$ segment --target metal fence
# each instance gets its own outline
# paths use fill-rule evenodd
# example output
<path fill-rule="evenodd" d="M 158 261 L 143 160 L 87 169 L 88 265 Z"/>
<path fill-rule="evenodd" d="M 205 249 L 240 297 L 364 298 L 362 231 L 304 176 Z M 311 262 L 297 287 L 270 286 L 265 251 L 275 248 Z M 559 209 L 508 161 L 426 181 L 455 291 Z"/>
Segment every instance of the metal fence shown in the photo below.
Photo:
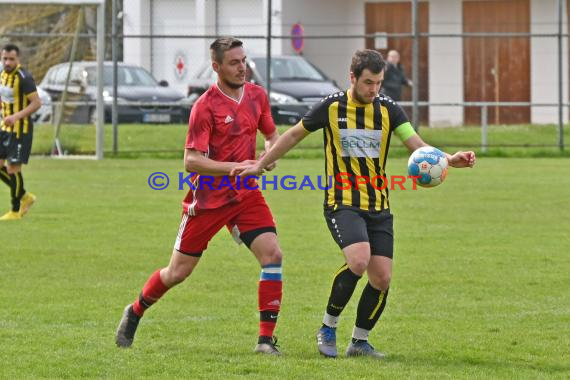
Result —
<path fill-rule="evenodd" d="M 346 32 L 347 27 L 340 33 L 330 24 L 328 29 L 312 27 L 313 33 L 307 32 L 302 37 L 303 42 L 311 46 L 312 50 L 303 52 L 306 57 L 319 62 L 319 67 L 327 73 L 334 71 L 333 66 L 337 67 L 338 55 L 331 59 L 315 46 L 319 44 L 333 45 L 341 41 L 351 40 L 352 44 L 361 48 L 370 47 L 379 37 L 385 41 L 406 41 L 411 44 L 411 78 L 414 85 L 411 89 L 411 95 L 400 104 L 407 106 L 414 126 L 419 127 L 421 121 L 425 123 L 425 117 L 420 118 L 422 110 L 434 109 L 438 107 L 479 108 L 477 121 L 482 127 L 482 146 L 486 146 L 484 134 L 489 123 L 499 121 L 499 117 L 489 118 L 490 114 L 498 115 L 500 110 L 524 110 L 524 108 L 557 110 L 556 122 L 558 129 L 557 141 L 552 143 L 563 150 L 565 145 L 564 140 L 564 111 L 570 105 L 564 99 L 568 97 L 567 76 L 563 69 L 568 53 L 566 48 L 568 40 L 567 24 L 565 20 L 565 8 L 563 0 L 556 0 L 556 7 L 551 17 L 538 26 L 551 31 L 547 32 L 538 31 L 530 32 L 530 25 L 527 31 L 502 31 L 491 26 L 489 31 L 470 31 L 464 23 L 462 31 L 453 33 L 442 33 L 427 31 L 421 24 L 422 18 L 421 3 L 415 0 L 409 2 L 411 13 L 410 29 L 406 31 L 380 33 L 374 32 L 360 33 Z M 525 100 L 504 100 L 499 96 L 491 101 L 483 98 L 458 99 L 451 101 L 443 101 L 431 100 L 426 94 L 431 90 L 422 81 L 420 69 L 426 62 L 425 52 L 422 53 L 422 41 L 443 40 L 458 41 L 463 45 L 475 39 L 492 39 L 504 41 L 527 41 L 537 45 L 541 44 L 545 41 L 556 41 L 556 83 L 552 83 L 549 91 L 557 94 L 557 98 L 544 102 Z M 124 34 L 117 37 L 120 39 L 137 39 L 190 41 L 194 40 L 209 41 L 230 31 L 234 35 L 258 46 L 264 41 L 266 58 L 270 63 L 275 50 L 271 47 L 278 44 L 292 43 L 299 40 L 299 36 L 286 32 L 289 26 L 273 25 L 275 17 L 271 1 L 250 0 L 245 13 L 256 13 L 261 8 L 266 14 L 264 18 L 266 22 L 264 34 L 259 24 L 256 29 L 249 25 L 230 28 L 223 22 L 216 21 L 214 29 L 205 29 L 202 34 L 151 33 L 145 34 Z M 352 51 L 342 51 L 347 68 Z M 217 8 L 227 5 L 225 1 L 215 1 Z M 354 26 L 353 30 L 369 28 L 363 24 Z M 270 79 L 265 85 L 270 93 L 272 84 Z M 216 16 L 220 15 L 220 10 L 216 9 Z M 267 64 L 267 76 L 271 77 Z M 258 33 L 250 33 L 253 28 Z M 536 12 L 536 8 L 528 11 Z M 259 6 L 265 3 L 265 8 Z M 391 46 L 386 46 L 387 51 Z"/>
<path fill-rule="evenodd" d="M 269 94 L 273 92 L 271 61 L 281 54 L 295 54 L 295 44 L 304 46 L 300 54 L 314 63 L 324 72 L 341 82 L 340 87 L 346 88 L 350 58 L 355 49 L 348 50 L 344 47 L 377 48 L 384 52 L 396 46 L 409 46 L 405 50 L 408 62 L 407 72 L 414 85 L 406 91 L 400 104 L 406 107 L 414 126 L 431 126 L 433 121 L 425 115 L 438 109 L 451 110 L 465 118 L 468 110 L 481 128 L 481 150 L 485 151 L 489 145 L 487 138 L 488 125 L 499 122 L 502 110 L 524 110 L 529 114 L 539 109 L 556 109 L 557 138 L 551 144 L 564 151 L 564 134 L 565 114 L 569 107 L 567 74 L 564 69 L 568 62 L 568 36 L 564 0 L 556 0 L 555 10 L 556 14 L 544 22 L 549 32 L 513 31 L 468 31 L 464 23 L 459 32 L 440 32 L 426 28 L 422 21 L 425 16 L 421 1 L 408 1 L 410 17 L 409 28 L 378 33 L 369 26 L 368 19 L 359 21 L 349 17 L 341 24 L 333 18 L 343 19 L 342 11 L 338 11 L 327 21 L 325 12 L 322 20 L 303 21 L 305 14 L 290 16 L 291 9 L 285 9 L 287 2 L 274 3 L 270 0 L 216 0 L 200 2 L 178 2 L 189 8 L 185 12 L 175 7 L 164 7 L 165 1 L 149 0 L 149 24 L 139 28 L 132 28 L 133 1 L 108 0 L 105 57 L 114 62 L 131 61 L 132 45 L 140 45 L 138 63 L 160 79 L 172 69 L 164 66 L 181 63 L 184 73 L 183 81 L 190 82 L 207 59 L 207 45 L 221 35 L 232 35 L 244 40 L 246 45 L 266 57 L 265 77 L 270 78 L 264 84 Z M 526 100 L 505 100 L 498 96 L 491 101 L 483 97 L 466 99 L 463 93 L 451 100 L 433 100 L 431 94 L 437 85 L 425 79 L 426 61 L 435 62 L 425 51 L 422 41 L 435 42 L 440 46 L 447 44 L 465 47 L 469 42 L 482 40 L 503 41 L 528 41 L 528 45 L 556 42 L 556 50 L 549 53 L 555 57 L 556 76 L 549 73 L 555 80 L 547 90 L 558 95 L 545 102 Z M 74 35 L 73 30 L 63 29 L 53 32 L 31 31 L 16 28 L 12 30 L 3 29 L 0 35 L 3 39 L 14 38 L 22 41 L 60 39 L 61 62 L 69 58 L 69 44 L 63 43 Z M 119 131 L 117 113 L 119 102 L 115 95 L 112 102 L 113 152 L 119 152 Z M 80 50 L 93 44 L 94 38 L 92 31 L 78 33 Z M 169 106 L 160 102 L 122 101 L 122 105 L 145 106 Z M 179 50 L 178 62 L 165 61 L 164 56 Z M 368 18 L 373 11 L 372 6 L 359 2 L 364 9 L 364 17 Z M 296 98 L 296 105 L 309 107 L 313 103 Z M 293 32 L 296 24 L 306 26 L 303 32 Z M 117 85 L 117 65 L 113 71 L 113 84 Z M 291 1 L 292 6 L 296 6 L 302 12 L 301 2 Z M 313 12 L 307 4 L 307 18 Z M 92 105 L 89 101 L 70 103 Z M 466 20 L 457 19 L 448 22 L 460 23 Z M 272 106 L 277 108 L 282 105 L 272 101 Z M 202 10 L 198 10 L 198 3 L 205 4 Z M 83 54 L 83 58 L 90 59 L 89 54 Z M 296 18 L 302 21 L 291 22 Z M 473 107 L 479 111 L 471 112 Z"/>

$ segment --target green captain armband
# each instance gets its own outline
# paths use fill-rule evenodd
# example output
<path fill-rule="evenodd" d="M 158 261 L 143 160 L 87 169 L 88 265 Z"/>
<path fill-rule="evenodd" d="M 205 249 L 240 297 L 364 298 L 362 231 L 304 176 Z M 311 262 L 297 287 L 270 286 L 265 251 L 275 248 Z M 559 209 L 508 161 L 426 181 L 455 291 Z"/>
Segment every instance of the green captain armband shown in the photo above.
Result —
<path fill-rule="evenodd" d="M 416 135 L 416 131 L 413 128 L 410 122 L 407 122 L 400 125 L 395 128 L 394 132 L 402 142 L 404 142 L 413 136 Z"/>

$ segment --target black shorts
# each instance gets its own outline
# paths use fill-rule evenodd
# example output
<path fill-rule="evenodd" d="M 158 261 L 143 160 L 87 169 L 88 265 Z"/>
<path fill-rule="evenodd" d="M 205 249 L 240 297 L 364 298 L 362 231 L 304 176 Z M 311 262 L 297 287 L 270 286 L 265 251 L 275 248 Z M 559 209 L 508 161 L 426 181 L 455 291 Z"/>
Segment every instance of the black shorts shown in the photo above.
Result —
<path fill-rule="evenodd" d="M 23 164 L 27 164 L 31 152 L 32 142 L 32 133 L 22 134 L 19 140 L 17 139 L 15 134 L 10 132 L 2 131 L 0 133 L 0 159 L 7 160 L 9 164 L 16 165 Z"/>
<path fill-rule="evenodd" d="M 329 229 L 333 238 L 338 245 L 342 249 L 352 244 L 362 242 L 369 242 L 372 255 L 383 256 L 393 258 L 394 235 L 393 230 L 393 216 L 388 209 L 380 212 L 371 212 L 353 208 L 341 208 L 333 211 L 325 209 L 324 214 Z"/>

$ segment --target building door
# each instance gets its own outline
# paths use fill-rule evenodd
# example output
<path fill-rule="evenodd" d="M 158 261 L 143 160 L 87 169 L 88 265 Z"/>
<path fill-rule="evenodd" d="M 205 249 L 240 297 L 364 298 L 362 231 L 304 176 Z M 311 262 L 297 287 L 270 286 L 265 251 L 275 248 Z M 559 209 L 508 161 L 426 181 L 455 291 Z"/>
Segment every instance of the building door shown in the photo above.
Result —
<path fill-rule="evenodd" d="M 412 33 L 412 13 L 411 2 L 381 2 L 365 3 L 365 26 L 367 34 L 380 33 Z M 378 50 L 386 57 L 388 50 L 394 49 L 399 52 L 406 76 L 411 80 L 412 72 L 412 38 L 387 38 Z M 419 83 L 415 83 L 419 90 L 419 101 L 429 101 L 428 74 L 428 52 L 429 45 L 427 37 L 421 37 L 419 41 Z M 429 32 L 429 2 L 419 2 L 418 14 L 419 18 L 419 32 Z M 423 124 L 428 124 L 428 107 L 420 107 L 419 121 Z M 402 101 L 411 101 L 411 88 L 405 86 L 402 93 Z M 375 39 L 367 39 L 366 48 L 375 49 Z M 411 119 L 411 107 L 405 107 L 406 111 Z"/>
<path fill-rule="evenodd" d="M 508 102 L 513 101 L 530 102 L 530 37 L 465 37 L 464 42 L 464 101 L 501 101 Z M 463 24 L 464 32 L 530 32 L 530 7 L 529 0 L 489 0 L 485 1 L 463 1 Z M 488 123 L 493 124 L 517 124 L 530 122 L 530 107 L 489 107 L 488 112 Z M 464 113 L 464 124 L 480 125 L 481 121 L 481 112 L 479 107 L 466 107 Z"/>

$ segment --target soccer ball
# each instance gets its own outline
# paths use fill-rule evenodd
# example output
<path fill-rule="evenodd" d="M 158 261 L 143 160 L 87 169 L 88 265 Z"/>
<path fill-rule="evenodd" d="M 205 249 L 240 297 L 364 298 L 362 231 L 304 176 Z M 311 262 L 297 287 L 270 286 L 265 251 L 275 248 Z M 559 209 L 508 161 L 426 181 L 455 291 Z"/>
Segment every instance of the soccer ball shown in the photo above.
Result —
<path fill-rule="evenodd" d="M 416 182 L 423 187 L 434 187 L 442 183 L 446 177 L 448 169 L 448 161 L 446 155 L 439 149 L 432 147 L 421 147 L 412 153 L 408 161 L 408 174 L 411 176 L 420 176 Z"/>

